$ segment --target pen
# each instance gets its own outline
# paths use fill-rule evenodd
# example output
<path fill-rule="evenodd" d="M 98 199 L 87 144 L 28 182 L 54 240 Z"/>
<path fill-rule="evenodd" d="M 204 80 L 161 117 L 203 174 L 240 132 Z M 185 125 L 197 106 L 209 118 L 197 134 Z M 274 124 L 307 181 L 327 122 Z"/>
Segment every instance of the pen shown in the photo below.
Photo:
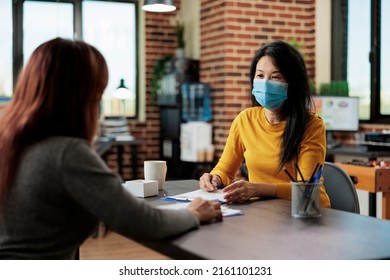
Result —
<path fill-rule="evenodd" d="M 297 163 L 295 163 L 295 166 L 301 178 L 303 183 L 306 183 L 306 181 L 305 181 L 303 176 L 301 172 Z"/>
<path fill-rule="evenodd" d="M 323 171 L 322 166 L 323 165 L 319 165 L 318 173 L 317 174 L 315 178 L 314 179 L 314 183 L 317 183 L 320 178 L 322 174 L 322 169 Z"/>
<path fill-rule="evenodd" d="M 317 205 L 312 203 L 314 202 L 313 201 L 317 191 L 318 191 L 316 187 L 315 189 L 311 189 L 311 192 L 305 208 L 305 212 L 307 213 L 307 212 L 313 204 L 313 205 L 318 211 Z M 322 174 L 322 166 L 320 163 L 318 171 L 312 183 L 318 183 L 319 180 Z"/>
<path fill-rule="evenodd" d="M 286 167 L 283 168 L 284 171 L 288 176 L 292 182 L 296 182 L 296 181 L 288 171 Z"/>
<path fill-rule="evenodd" d="M 310 177 L 309 182 L 309 183 L 313 183 L 315 178 L 315 173 L 316 175 L 317 170 L 320 165 L 321 164 L 317 163 Z"/>
<path fill-rule="evenodd" d="M 186 197 L 175 197 L 175 200 L 183 202 L 190 202 L 193 200 Z"/>
<path fill-rule="evenodd" d="M 211 183 L 215 186 L 215 189 L 213 190 L 217 190 L 219 185 L 219 182 L 218 181 L 215 181 Z"/>

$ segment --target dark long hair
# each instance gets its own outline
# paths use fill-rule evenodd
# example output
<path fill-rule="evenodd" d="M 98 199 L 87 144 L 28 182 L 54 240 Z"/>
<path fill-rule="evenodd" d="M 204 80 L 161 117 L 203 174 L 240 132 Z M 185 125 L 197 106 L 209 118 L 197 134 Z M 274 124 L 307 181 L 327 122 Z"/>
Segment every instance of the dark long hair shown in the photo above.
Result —
<path fill-rule="evenodd" d="M 288 85 L 288 97 L 281 107 L 281 117 L 286 119 L 286 125 L 282 137 L 281 150 L 279 156 L 279 166 L 277 172 L 281 170 L 285 164 L 296 160 L 299 153 L 299 148 L 305 132 L 308 123 L 311 117 L 309 110 L 311 106 L 311 99 L 308 76 L 304 60 L 301 54 L 293 47 L 287 43 L 282 41 L 274 41 L 265 45 L 258 50 L 252 60 L 250 71 L 250 83 L 253 90 L 253 80 L 255 76 L 256 68 L 257 64 L 261 57 L 265 56 L 269 56 L 275 65 L 283 75 L 287 81 Z M 252 106 L 260 106 L 252 94 Z"/>
<path fill-rule="evenodd" d="M 0 118 L 0 203 L 4 202 L 8 192 L 11 187 L 22 152 L 25 147 L 51 136 L 65 136 L 81 138 L 91 142 L 95 132 L 97 123 L 99 102 L 108 80 L 108 70 L 105 60 L 99 51 L 87 43 L 56 38 L 40 45 L 33 53 L 23 72 L 19 76 L 11 102 L 6 108 Z"/>

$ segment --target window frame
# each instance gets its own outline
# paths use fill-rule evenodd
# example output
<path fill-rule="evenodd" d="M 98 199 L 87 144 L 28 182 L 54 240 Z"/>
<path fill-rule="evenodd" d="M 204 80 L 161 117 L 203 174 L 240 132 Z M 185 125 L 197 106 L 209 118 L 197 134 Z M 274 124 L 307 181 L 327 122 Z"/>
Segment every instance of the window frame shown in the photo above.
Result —
<path fill-rule="evenodd" d="M 382 115 L 380 112 L 380 103 L 381 95 L 380 97 L 381 77 L 381 16 L 381 0 L 371 0 L 371 47 L 369 57 L 371 65 L 371 89 L 370 120 L 375 122 L 384 123 L 390 120 L 390 115 Z"/>
<path fill-rule="evenodd" d="M 360 120 L 361 123 L 371 123 L 385 124 L 390 122 L 390 115 L 385 115 L 380 113 L 381 97 L 380 91 L 381 85 L 381 0 L 371 0 L 371 35 L 370 50 L 368 57 L 370 64 L 370 113 L 369 120 Z M 347 61 L 347 50 L 348 20 L 344 20 L 348 18 L 348 0 L 332 0 L 332 40 L 331 44 L 332 52 L 331 59 L 332 63 L 331 67 L 332 75 L 331 80 L 346 80 L 347 66 L 346 59 Z M 338 28 L 339 31 L 336 31 L 336 23 L 338 22 L 337 26 L 342 26 L 343 28 Z"/>
<path fill-rule="evenodd" d="M 19 74 L 23 66 L 23 4 L 26 0 L 12 0 L 13 36 L 13 86 L 14 88 Z M 136 52 L 135 59 L 136 66 L 135 67 L 136 71 L 135 76 L 135 112 L 134 116 L 126 116 L 127 119 L 138 119 L 140 110 L 139 105 L 140 86 L 139 75 L 140 68 L 139 61 L 139 16 L 138 12 L 139 8 L 139 0 L 94 0 L 92 1 L 108 2 L 131 3 L 135 5 L 135 48 Z M 82 27 L 82 2 L 85 0 L 29 0 L 27 1 L 32 1 L 62 3 L 69 3 L 73 4 L 74 21 L 73 24 L 74 29 L 73 40 L 83 40 Z M 120 115 L 112 115 L 104 117 L 108 119 L 121 117 Z"/>

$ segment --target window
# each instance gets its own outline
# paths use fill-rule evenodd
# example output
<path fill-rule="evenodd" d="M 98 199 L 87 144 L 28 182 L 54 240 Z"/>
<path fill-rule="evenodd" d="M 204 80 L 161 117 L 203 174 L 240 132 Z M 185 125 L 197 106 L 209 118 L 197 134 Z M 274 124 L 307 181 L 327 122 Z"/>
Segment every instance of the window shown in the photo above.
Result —
<path fill-rule="evenodd" d="M 381 82 L 380 89 L 381 98 L 380 115 L 390 115 L 390 64 L 389 66 L 390 58 L 390 35 L 389 31 L 390 27 L 390 1 L 386 0 L 381 0 L 381 28 L 380 26 L 381 33 L 381 57 L 380 61 L 381 69 L 381 76 L 380 80 Z"/>
<path fill-rule="evenodd" d="M 390 120 L 390 80 L 386 78 L 390 75 L 390 66 L 388 62 L 390 59 L 390 35 L 388 31 L 390 28 L 390 1 L 384 0 L 343 0 L 341 1 L 333 0 L 332 5 L 343 2 L 347 5 L 346 11 L 348 20 L 346 21 L 348 29 L 347 42 L 347 79 L 349 83 L 350 91 L 350 96 L 358 96 L 360 100 L 359 114 L 361 120 L 373 123 L 388 123 Z M 333 47 L 332 57 L 341 51 Z"/>
<path fill-rule="evenodd" d="M 82 6 L 83 28 L 83 37 L 86 42 L 90 43 L 99 49 L 105 57 L 110 70 L 109 75 L 109 82 L 103 97 L 103 105 L 104 115 L 114 115 L 120 113 L 125 109 L 127 115 L 135 117 L 136 113 L 135 98 L 121 100 L 114 98 L 112 94 L 120 84 L 121 79 L 123 79 L 127 88 L 135 95 L 136 89 L 136 75 L 137 71 L 136 66 L 136 39 L 135 41 L 136 28 L 134 19 L 136 18 L 136 9 L 135 5 L 128 5 L 128 3 L 115 3 L 96 1 L 84 1 Z"/>
<path fill-rule="evenodd" d="M 0 96 L 5 96 L 9 97 L 12 96 L 12 87 L 13 89 L 12 80 L 12 31 L 12 1 L 0 1 L 0 64 Z"/>
<path fill-rule="evenodd" d="M 349 1 L 348 10 L 348 32 L 347 65 L 347 80 L 349 84 L 349 92 L 350 96 L 355 96 L 359 97 L 359 116 L 361 120 L 369 120 L 370 116 L 370 106 L 371 102 L 370 97 L 370 64 L 369 60 L 370 46 L 370 1 L 364 0 L 355 0 L 353 1 Z"/>
<path fill-rule="evenodd" d="M 74 27 L 73 26 L 73 4 L 69 3 L 58 3 L 34 1 L 25 1 L 23 8 L 23 65 L 26 64 L 32 52 L 42 43 L 56 37 L 60 37 L 72 40 Z"/>
<path fill-rule="evenodd" d="M 12 96 L 12 75 L 15 82 L 18 73 L 35 48 L 43 42 L 56 37 L 80 39 L 93 45 L 100 50 L 106 59 L 109 70 L 109 82 L 103 97 L 102 107 L 104 116 L 121 116 L 125 115 L 129 118 L 136 118 L 138 114 L 138 69 L 137 52 L 138 38 L 137 34 L 138 0 L 114 0 L 110 1 L 90 0 L 30 0 L 10 1 L 1 1 L 0 8 L 0 59 L 2 66 L 0 70 L 0 95 Z M 133 98 L 122 100 L 116 100 L 112 95 L 113 91 L 120 85 L 120 79 L 124 79 L 126 85 L 133 94 Z M 12 22 L 12 11 L 14 15 Z"/>

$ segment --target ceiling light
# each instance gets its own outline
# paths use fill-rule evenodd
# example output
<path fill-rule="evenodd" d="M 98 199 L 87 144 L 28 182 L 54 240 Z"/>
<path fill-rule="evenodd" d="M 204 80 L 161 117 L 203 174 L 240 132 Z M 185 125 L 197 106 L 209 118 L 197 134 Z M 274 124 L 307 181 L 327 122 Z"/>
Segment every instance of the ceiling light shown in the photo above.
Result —
<path fill-rule="evenodd" d="M 176 8 L 173 0 L 145 0 L 144 4 L 142 7 L 143 10 L 150 12 L 171 12 L 176 10 Z"/>

